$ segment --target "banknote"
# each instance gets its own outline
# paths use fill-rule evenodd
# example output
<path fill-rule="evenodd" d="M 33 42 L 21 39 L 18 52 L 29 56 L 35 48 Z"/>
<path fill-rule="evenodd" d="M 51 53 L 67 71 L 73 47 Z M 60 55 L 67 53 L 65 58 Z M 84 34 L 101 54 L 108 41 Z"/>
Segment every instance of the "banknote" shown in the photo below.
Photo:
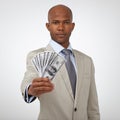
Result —
<path fill-rule="evenodd" d="M 33 64 L 35 69 L 38 73 L 40 77 L 47 77 L 52 80 L 61 67 L 64 63 L 65 62 L 64 58 L 55 52 L 49 51 L 46 51 L 39 53 L 32 58 L 32 64 Z"/>

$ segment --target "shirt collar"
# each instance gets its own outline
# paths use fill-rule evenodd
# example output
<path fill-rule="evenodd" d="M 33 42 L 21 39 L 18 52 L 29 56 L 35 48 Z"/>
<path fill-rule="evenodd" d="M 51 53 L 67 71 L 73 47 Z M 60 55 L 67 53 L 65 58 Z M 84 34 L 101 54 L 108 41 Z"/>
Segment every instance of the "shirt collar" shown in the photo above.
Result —
<path fill-rule="evenodd" d="M 53 40 L 50 40 L 49 45 L 53 48 L 55 52 L 59 54 L 59 53 L 65 48 Z M 70 43 L 67 49 L 71 50 L 72 51 L 72 48 Z M 74 52 L 72 52 L 72 53 L 73 53 Z"/>

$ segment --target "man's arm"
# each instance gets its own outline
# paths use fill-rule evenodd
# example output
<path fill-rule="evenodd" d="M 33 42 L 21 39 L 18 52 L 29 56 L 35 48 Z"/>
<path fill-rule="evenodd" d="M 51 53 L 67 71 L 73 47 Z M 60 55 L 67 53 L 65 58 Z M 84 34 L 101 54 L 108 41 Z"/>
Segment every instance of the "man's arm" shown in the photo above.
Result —
<path fill-rule="evenodd" d="M 21 85 L 21 89 L 24 100 L 29 103 L 35 100 L 35 98 L 42 94 L 43 93 L 49 92 L 53 89 L 53 85 L 49 79 L 47 78 L 40 78 L 31 61 L 31 60 L 35 54 L 34 52 L 30 52 L 27 57 L 26 67 L 26 71 L 24 77 L 24 78 Z"/>
<path fill-rule="evenodd" d="M 25 102 L 29 103 L 33 102 L 36 98 L 36 97 L 28 94 L 28 90 L 30 86 L 29 84 L 28 88 L 27 86 L 25 90 L 25 94 L 24 98 Z"/>

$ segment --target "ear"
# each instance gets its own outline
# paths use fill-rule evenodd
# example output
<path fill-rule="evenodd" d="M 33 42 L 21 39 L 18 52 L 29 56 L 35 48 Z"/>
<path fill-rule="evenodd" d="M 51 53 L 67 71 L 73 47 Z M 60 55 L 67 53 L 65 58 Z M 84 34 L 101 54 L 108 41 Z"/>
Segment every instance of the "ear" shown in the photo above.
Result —
<path fill-rule="evenodd" d="M 74 29 L 75 25 L 75 23 L 72 23 L 72 31 Z"/>
<path fill-rule="evenodd" d="M 46 23 L 46 27 L 48 30 L 49 32 L 50 28 L 50 24 L 48 23 Z"/>

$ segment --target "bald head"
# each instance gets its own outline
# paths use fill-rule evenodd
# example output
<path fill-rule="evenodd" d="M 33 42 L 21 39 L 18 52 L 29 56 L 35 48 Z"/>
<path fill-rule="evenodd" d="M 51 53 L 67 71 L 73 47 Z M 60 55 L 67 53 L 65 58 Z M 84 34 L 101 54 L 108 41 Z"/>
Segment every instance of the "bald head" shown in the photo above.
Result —
<path fill-rule="evenodd" d="M 73 17 L 72 12 L 70 8 L 64 5 L 58 5 L 54 6 L 49 10 L 48 15 L 48 20 L 50 23 L 50 19 L 56 17 L 60 15 L 62 15 L 66 17 L 69 17 L 71 20 L 72 22 Z"/>

